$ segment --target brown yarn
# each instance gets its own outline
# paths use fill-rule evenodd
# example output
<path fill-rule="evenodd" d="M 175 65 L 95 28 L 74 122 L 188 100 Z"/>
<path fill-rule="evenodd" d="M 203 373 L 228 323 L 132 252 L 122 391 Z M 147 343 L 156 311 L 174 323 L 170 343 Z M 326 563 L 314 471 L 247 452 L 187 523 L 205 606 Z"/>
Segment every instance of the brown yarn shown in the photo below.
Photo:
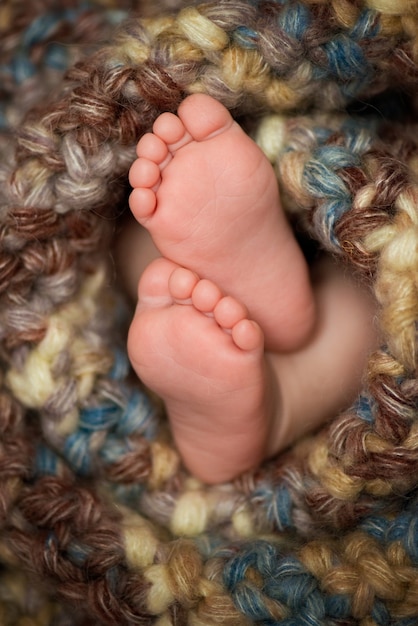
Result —
<path fill-rule="evenodd" d="M 23 591 L 17 615 L 32 616 L 25 603 L 27 586 L 41 582 L 49 619 L 75 624 L 246 624 L 289 619 L 318 624 L 336 621 L 370 626 L 381 609 L 391 621 L 417 615 L 416 564 L 414 560 L 417 473 L 414 248 L 417 141 L 413 122 L 359 124 L 343 110 L 352 99 L 364 100 L 398 86 L 406 99 L 416 87 L 416 2 L 300 2 L 310 19 L 298 24 L 286 22 L 282 3 L 223 1 L 189 6 L 172 16 L 130 21 L 104 45 L 75 64 L 53 94 L 31 109 L 8 148 L 1 173 L 0 322 L 2 381 L 0 400 L 0 498 L 2 533 L 0 552 L 4 585 L 13 587 L 16 569 Z M 203 90 L 222 100 L 237 116 L 248 113 L 256 130 L 263 114 L 280 116 L 283 145 L 273 155 L 288 209 L 311 237 L 360 272 L 379 298 L 383 346 L 370 360 L 362 399 L 320 433 L 232 485 L 210 488 L 200 485 L 184 472 L 169 438 L 145 400 L 139 383 L 132 384 L 119 345 L 121 309 L 107 281 L 110 243 L 126 203 L 126 176 L 138 137 L 149 129 L 161 110 L 175 110 L 186 94 Z M 30 22 L 19 3 L 15 34 Z M 0 610 L 11 624 L 13 612 L 0 592 Z M 9 81 L 6 96 L 15 97 L 15 85 Z"/>

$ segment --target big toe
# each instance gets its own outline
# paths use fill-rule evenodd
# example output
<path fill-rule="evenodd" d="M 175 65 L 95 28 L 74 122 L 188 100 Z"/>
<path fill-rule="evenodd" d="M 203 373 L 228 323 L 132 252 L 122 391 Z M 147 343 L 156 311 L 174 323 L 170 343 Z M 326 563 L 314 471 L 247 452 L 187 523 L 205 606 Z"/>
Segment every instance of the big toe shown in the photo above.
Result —
<path fill-rule="evenodd" d="M 193 138 L 197 141 L 203 141 L 212 137 L 226 130 L 232 126 L 234 121 L 228 110 L 218 101 L 206 94 L 193 94 L 185 99 L 181 104 L 178 110 L 178 115 L 185 127 Z"/>
<path fill-rule="evenodd" d="M 169 260 L 162 257 L 158 257 L 149 264 L 144 271 L 139 282 L 138 289 L 138 299 L 140 305 L 164 306 L 172 303 L 172 297 L 169 288 L 169 281 L 171 275 L 179 266 Z"/>

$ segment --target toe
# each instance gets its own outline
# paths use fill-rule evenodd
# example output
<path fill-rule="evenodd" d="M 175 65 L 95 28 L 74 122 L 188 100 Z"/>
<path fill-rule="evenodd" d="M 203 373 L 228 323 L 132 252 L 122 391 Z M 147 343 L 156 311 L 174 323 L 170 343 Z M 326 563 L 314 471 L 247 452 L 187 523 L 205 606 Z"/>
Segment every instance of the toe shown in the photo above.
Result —
<path fill-rule="evenodd" d="M 135 160 L 130 169 L 129 174 L 129 181 L 131 186 L 135 188 L 140 187 L 145 187 L 150 188 L 155 186 L 160 180 L 160 167 L 154 162 L 147 158 L 142 157 Z"/>
<path fill-rule="evenodd" d="M 138 187 L 138 188 L 133 189 L 129 197 L 129 206 L 136 220 L 140 222 L 150 217 L 155 211 L 157 203 L 156 195 L 151 189 Z"/>
<path fill-rule="evenodd" d="M 186 129 L 183 123 L 178 116 L 171 113 L 163 113 L 158 117 L 153 126 L 153 131 L 156 136 L 167 145 L 170 152 L 174 152 L 188 143 L 192 140 L 192 138 Z"/>
<path fill-rule="evenodd" d="M 160 165 L 164 162 L 168 155 L 168 151 L 167 144 L 161 139 L 153 133 L 147 133 L 138 141 L 136 152 L 138 157 L 144 157 Z"/>
<path fill-rule="evenodd" d="M 140 303 L 151 303 L 154 305 L 169 304 L 173 303 L 169 288 L 169 280 L 171 275 L 179 266 L 165 258 L 159 257 L 150 263 L 144 271 L 139 282 L 138 291 L 138 298 Z"/>
<path fill-rule="evenodd" d="M 222 297 L 214 309 L 214 316 L 218 324 L 225 329 L 231 329 L 241 320 L 247 317 L 248 312 L 244 304 L 230 296 Z"/>
<path fill-rule="evenodd" d="M 187 130 L 193 138 L 198 141 L 203 141 L 228 129 L 233 125 L 233 119 L 228 111 L 220 102 L 205 94 L 193 94 L 184 100 L 180 106 L 178 112 L 179 117 Z"/>
<path fill-rule="evenodd" d="M 242 350 L 248 351 L 263 350 L 264 346 L 264 339 L 262 331 L 259 325 L 252 320 L 246 318 L 239 321 L 232 329 L 232 337 L 236 345 Z"/>
<path fill-rule="evenodd" d="M 182 267 L 177 267 L 172 273 L 169 280 L 169 287 L 172 298 L 177 302 L 182 303 L 191 303 L 191 298 L 193 290 L 199 279 L 197 275 L 192 271 Z"/>
<path fill-rule="evenodd" d="M 201 279 L 196 285 L 193 291 L 192 300 L 194 307 L 201 312 L 208 314 L 212 314 L 215 308 L 221 299 L 222 297 L 222 293 L 219 287 L 211 281 L 206 279 Z"/>

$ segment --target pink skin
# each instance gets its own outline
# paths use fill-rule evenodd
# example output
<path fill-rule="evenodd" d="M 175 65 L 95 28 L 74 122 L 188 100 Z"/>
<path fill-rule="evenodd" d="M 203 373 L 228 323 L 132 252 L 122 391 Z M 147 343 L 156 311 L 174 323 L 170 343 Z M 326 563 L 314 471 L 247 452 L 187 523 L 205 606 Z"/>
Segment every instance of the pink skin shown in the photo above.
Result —
<path fill-rule="evenodd" d="M 210 280 L 200 278 L 193 272 L 162 257 L 150 263 L 139 282 L 137 311 L 129 332 L 128 349 L 132 364 L 141 380 L 164 398 L 177 446 L 190 471 L 199 478 L 214 483 L 221 482 L 257 464 L 264 457 L 271 405 L 264 351 L 263 334 L 258 324 L 249 319 L 245 306 L 231 296 L 223 296 L 219 288 Z"/>
<path fill-rule="evenodd" d="M 123 228 L 116 245 L 115 256 L 121 279 L 131 297 L 139 296 L 128 339 L 128 353 L 137 375 L 164 401 L 176 443 L 185 464 L 194 475 L 208 483 L 227 481 L 273 455 L 349 405 L 355 397 L 361 383 L 367 356 L 378 341 L 374 326 L 375 304 L 371 296 L 328 259 L 312 269 L 312 283 L 303 257 L 281 209 L 274 171 L 257 146 L 245 135 L 223 106 L 208 96 L 195 95 L 184 100 L 177 115 L 163 114 L 156 120 L 153 131 L 138 142 L 138 158 L 131 167 L 130 178 L 133 189 L 129 202 L 136 221 Z"/>
<path fill-rule="evenodd" d="M 207 95 L 195 94 L 182 102 L 177 115 L 165 112 L 155 122 L 153 132 L 143 136 L 137 146 L 137 159 L 130 169 L 130 182 L 133 188 L 130 198 L 130 205 L 133 215 L 149 232 L 161 255 L 213 281 L 226 293 L 245 303 L 250 315 L 263 329 L 267 349 L 289 351 L 301 346 L 312 332 L 315 316 L 314 305 L 307 267 L 282 210 L 274 171 L 260 149 L 233 120 L 225 107 Z"/>

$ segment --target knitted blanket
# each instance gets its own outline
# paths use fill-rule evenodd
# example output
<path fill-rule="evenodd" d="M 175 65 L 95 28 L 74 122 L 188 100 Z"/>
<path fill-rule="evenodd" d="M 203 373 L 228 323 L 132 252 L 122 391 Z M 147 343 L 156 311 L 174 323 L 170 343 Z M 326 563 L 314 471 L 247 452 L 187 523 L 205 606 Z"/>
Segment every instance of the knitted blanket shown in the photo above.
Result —
<path fill-rule="evenodd" d="M 220 0 L 205 2 L 68 2 L 8 0 L 0 5 L 0 383 L 0 625 L 49 626 L 157 625 L 406 626 L 418 625 L 418 388 L 416 352 L 418 309 L 418 0 Z M 258 142 L 275 167 L 285 208 L 298 228 L 356 273 L 376 294 L 381 345 L 369 358 L 360 395 L 351 408 L 280 456 L 229 484 L 206 487 L 187 473 L 172 442 L 162 407 L 131 373 L 125 347 L 129 310 L 114 276 L 109 250 L 127 203 L 127 174 L 138 140 L 163 110 L 175 111 L 184 96 L 203 91 L 223 102 Z"/>

